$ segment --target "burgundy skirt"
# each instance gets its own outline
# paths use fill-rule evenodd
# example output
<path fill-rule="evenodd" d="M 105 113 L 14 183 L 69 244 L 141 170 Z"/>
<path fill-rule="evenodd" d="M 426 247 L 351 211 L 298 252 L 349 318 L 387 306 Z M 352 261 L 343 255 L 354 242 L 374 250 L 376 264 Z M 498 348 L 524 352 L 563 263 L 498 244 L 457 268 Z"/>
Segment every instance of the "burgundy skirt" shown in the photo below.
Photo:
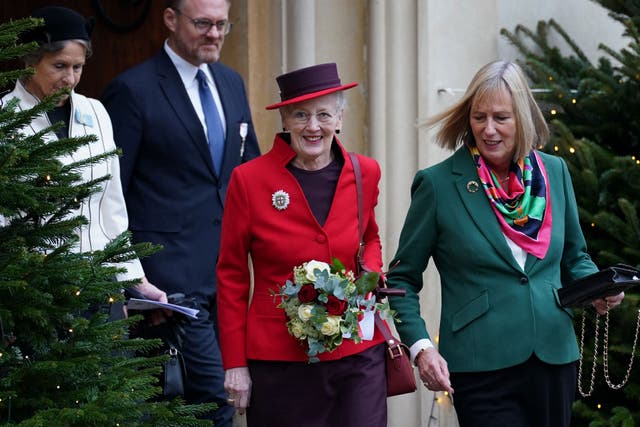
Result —
<path fill-rule="evenodd" d="M 360 353 L 337 360 L 316 363 L 265 361 L 249 360 L 249 366 L 252 382 L 251 400 L 247 412 L 247 427 L 301 427 L 387 427 L 385 356 L 385 345 L 381 344 L 370 348 Z"/>

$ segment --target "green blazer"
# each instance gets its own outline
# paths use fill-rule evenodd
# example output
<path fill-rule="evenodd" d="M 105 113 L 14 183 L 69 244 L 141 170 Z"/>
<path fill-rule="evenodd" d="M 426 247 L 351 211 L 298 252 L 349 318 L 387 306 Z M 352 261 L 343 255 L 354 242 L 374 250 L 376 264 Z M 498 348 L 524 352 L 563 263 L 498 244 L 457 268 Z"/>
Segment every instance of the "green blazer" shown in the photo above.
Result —
<path fill-rule="evenodd" d="M 439 351 L 447 361 L 450 372 L 467 372 L 497 370 L 524 362 L 534 353 L 543 361 L 553 364 L 569 363 L 579 357 L 571 310 L 560 307 L 556 290 L 564 284 L 598 270 L 586 252 L 586 244 L 579 223 L 576 200 L 567 166 L 561 158 L 539 152 L 546 169 L 549 181 L 552 216 L 552 230 L 550 246 L 545 259 L 538 259 L 528 253 L 524 272 L 514 258 L 481 185 L 468 148 L 462 147 L 444 162 L 417 172 L 411 189 L 412 200 L 400 238 L 398 251 L 391 265 L 398 264 L 388 275 L 388 287 L 406 289 L 406 297 L 391 298 L 391 307 L 397 311 L 401 322 L 396 325 L 402 341 L 410 345 L 423 338 L 429 338 L 420 311 L 418 295 L 423 286 L 423 273 L 432 257 L 440 275 L 442 300 L 439 343 Z"/>

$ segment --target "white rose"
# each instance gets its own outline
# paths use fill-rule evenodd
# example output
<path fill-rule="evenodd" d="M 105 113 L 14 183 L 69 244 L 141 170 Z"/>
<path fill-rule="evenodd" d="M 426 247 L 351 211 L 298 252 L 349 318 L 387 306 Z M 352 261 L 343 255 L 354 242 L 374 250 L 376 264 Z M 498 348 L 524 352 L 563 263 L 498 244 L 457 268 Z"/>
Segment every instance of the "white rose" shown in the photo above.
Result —
<path fill-rule="evenodd" d="M 341 317 L 339 316 L 328 316 L 327 321 L 323 323 L 321 329 L 321 333 L 326 336 L 330 336 L 335 335 L 340 331 L 340 327 Z"/>
<path fill-rule="evenodd" d="M 298 307 L 298 317 L 304 322 L 308 321 L 311 318 L 312 314 L 313 305 L 307 304 L 303 304 Z"/>
<path fill-rule="evenodd" d="M 301 322 L 296 320 L 292 320 L 290 324 L 290 328 L 291 334 L 295 337 L 299 339 L 302 339 L 306 338 L 305 330 L 304 328 L 304 324 Z"/>
<path fill-rule="evenodd" d="M 311 282 L 315 282 L 316 278 L 314 272 L 316 269 L 324 271 L 330 272 L 330 267 L 327 263 L 314 260 L 305 263 L 306 278 Z"/>

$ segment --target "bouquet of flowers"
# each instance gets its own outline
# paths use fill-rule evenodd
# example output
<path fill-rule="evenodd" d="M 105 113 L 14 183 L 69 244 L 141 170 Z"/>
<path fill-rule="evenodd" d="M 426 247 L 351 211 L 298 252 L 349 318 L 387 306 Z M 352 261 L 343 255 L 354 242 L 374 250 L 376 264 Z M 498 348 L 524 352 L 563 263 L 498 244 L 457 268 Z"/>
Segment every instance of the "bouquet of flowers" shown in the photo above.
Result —
<path fill-rule="evenodd" d="M 365 272 L 357 279 L 352 271 L 347 271 L 339 260 L 333 259 L 333 265 L 314 260 L 308 261 L 293 269 L 293 281 L 287 280 L 276 295 L 281 301 L 278 306 L 284 309 L 288 318 L 287 327 L 290 334 L 308 345 L 307 354 L 311 363 L 319 361 L 317 355 L 326 351 L 330 352 L 334 350 L 346 339 L 352 339 L 357 343 L 361 341 L 359 322 L 367 311 L 378 312 L 384 318 L 392 317 L 391 311 L 387 302 L 378 302 L 373 294 L 379 279 L 379 273 Z"/>

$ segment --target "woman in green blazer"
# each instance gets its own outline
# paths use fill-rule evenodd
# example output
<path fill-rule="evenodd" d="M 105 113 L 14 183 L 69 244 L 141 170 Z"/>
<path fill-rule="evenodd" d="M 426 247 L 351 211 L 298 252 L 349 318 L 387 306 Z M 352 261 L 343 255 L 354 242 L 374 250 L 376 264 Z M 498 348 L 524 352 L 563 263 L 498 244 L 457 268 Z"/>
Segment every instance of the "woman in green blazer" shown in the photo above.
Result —
<path fill-rule="evenodd" d="M 549 131 L 520 68 L 512 62 L 495 61 L 479 70 L 460 101 L 430 121 L 430 125 L 441 124 L 436 139 L 441 146 L 457 151 L 442 163 L 418 172 L 411 187 L 412 201 L 400 238 L 398 251 L 390 265 L 397 265 L 388 275 L 389 287 L 406 289 L 406 298 L 394 298 L 391 302 L 401 321 L 397 326 L 401 339 L 411 346 L 411 352 L 425 386 L 431 390 L 455 392 L 455 406 L 461 426 L 569 426 L 575 390 L 578 350 L 570 311 L 559 306 L 557 291 L 563 284 L 598 271 L 586 252 L 586 245 L 579 223 L 576 201 L 567 167 L 562 159 L 534 150 L 546 143 Z M 441 277 L 442 303 L 439 350 L 435 349 L 421 317 L 418 295 L 423 286 L 423 273 L 432 257 Z M 593 302 L 600 314 L 620 303 L 624 294 Z"/>

